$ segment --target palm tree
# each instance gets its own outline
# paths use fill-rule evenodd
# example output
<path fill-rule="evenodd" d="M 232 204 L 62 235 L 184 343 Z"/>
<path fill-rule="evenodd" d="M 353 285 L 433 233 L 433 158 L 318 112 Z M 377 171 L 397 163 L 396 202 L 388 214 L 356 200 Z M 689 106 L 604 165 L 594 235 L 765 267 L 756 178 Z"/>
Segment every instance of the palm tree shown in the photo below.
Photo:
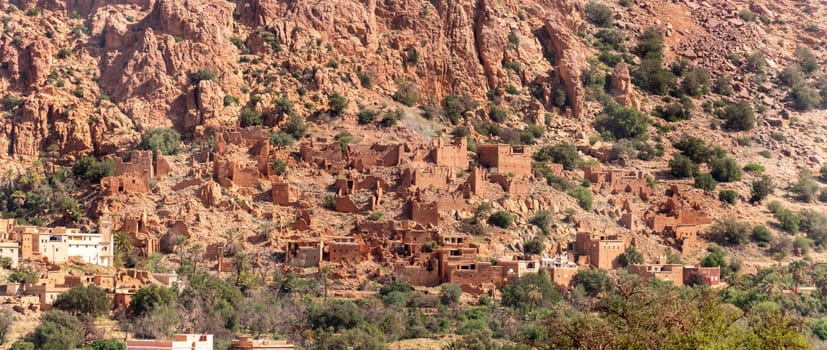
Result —
<path fill-rule="evenodd" d="M 801 260 L 791 261 L 788 267 L 789 270 L 792 275 L 794 283 L 794 289 L 795 293 L 798 293 L 798 288 L 800 284 L 808 279 L 807 273 L 810 269 L 809 268 L 809 264 L 805 261 Z"/>
<path fill-rule="evenodd" d="M 248 256 L 244 253 L 239 253 L 235 255 L 233 262 L 237 272 L 236 285 L 240 285 L 242 275 L 246 273 L 250 269 L 251 265 Z"/>
<path fill-rule="evenodd" d="M 115 253 L 116 264 L 122 266 L 124 265 L 125 260 L 132 252 L 134 247 L 130 236 L 124 232 L 118 230 L 113 237 L 113 241 L 114 245 Z"/>
<path fill-rule="evenodd" d="M 783 289 L 782 281 L 781 277 L 777 271 L 772 271 L 763 277 L 761 281 L 761 291 L 770 296 L 782 293 Z"/>
<path fill-rule="evenodd" d="M 542 290 L 536 285 L 531 285 L 527 291 L 527 295 L 529 302 L 529 312 L 531 312 L 535 305 L 539 305 L 543 298 Z"/>
<path fill-rule="evenodd" d="M 225 251 L 224 249 L 226 255 L 233 256 L 237 254 L 241 251 L 240 238 L 236 230 L 234 229 L 230 229 L 225 232 L 224 236 L 225 242 Z"/>

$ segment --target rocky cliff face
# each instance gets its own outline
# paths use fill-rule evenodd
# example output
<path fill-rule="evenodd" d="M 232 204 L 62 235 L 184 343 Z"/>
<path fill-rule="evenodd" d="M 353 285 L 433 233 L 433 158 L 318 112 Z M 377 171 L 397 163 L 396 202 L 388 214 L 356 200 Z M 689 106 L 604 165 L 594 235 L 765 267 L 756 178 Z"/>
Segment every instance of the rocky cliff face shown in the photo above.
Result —
<path fill-rule="evenodd" d="M 574 34 L 581 16 L 579 7 L 560 1 L 526 2 L 482 0 L 472 2 L 395 0 L 391 1 L 299 1 L 247 0 L 234 2 L 219 0 L 159 0 L 83 1 L 34 0 L 18 2 L 15 21 L 8 25 L 18 39 L 4 38 L 0 47 L 7 65 L 0 83 L 14 96 L 25 96 L 27 106 L 14 110 L 3 131 L 11 139 L 7 154 L 20 158 L 32 157 L 52 143 L 68 152 L 99 153 L 129 146 L 135 133 L 152 126 L 173 126 L 190 134 L 199 127 L 235 124 L 239 106 L 224 103 L 225 96 L 237 97 L 243 106 L 253 94 L 271 97 L 280 94 L 294 95 L 299 88 L 327 94 L 337 92 L 350 96 L 394 94 L 400 81 L 407 81 L 424 95 L 421 99 L 438 103 L 448 94 L 483 99 L 487 92 L 515 86 L 524 90 L 530 83 L 547 92 L 562 86 L 573 98 L 575 115 L 579 114 L 582 92 L 579 88 L 580 50 Z M 217 74 L 211 83 L 191 83 L 190 74 L 205 68 Z M 43 10 L 38 16 L 23 16 L 21 12 L 36 6 Z M 74 126 L 46 131 L 45 125 L 56 122 Z M 561 51 L 556 62 L 547 61 L 549 51 Z M 67 87 L 67 79 L 85 90 L 81 93 Z M 341 67 L 337 70 L 323 69 L 334 61 Z M 40 96 L 49 96 L 49 101 L 35 101 Z M 69 104 L 73 113 L 61 113 Z M 372 84 L 358 82 L 369 76 Z M 376 89 L 361 87 L 375 84 Z"/>

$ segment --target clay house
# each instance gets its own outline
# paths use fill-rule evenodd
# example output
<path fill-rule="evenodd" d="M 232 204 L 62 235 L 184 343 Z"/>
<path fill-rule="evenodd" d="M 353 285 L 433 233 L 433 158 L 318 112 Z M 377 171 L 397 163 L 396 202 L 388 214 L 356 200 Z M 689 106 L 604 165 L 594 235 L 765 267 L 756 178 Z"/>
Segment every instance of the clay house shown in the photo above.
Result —
<path fill-rule="evenodd" d="M 620 257 L 624 252 L 627 246 L 627 242 L 624 238 L 617 235 L 602 235 L 594 233 L 580 232 L 576 234 L 575 250 L 577 254 L 587 257 L 588 265 L 595 267 L 595 268 L 608 270 L 616 268 L 620 266 Z"/>
<path fill-rule="evenodd" d="M 646 200 L 651 193 L 651 189 L 648 185 L 645 172 L 639 171 L 613 170 L 606 170 L 596 166 L 586 166 L 584 169 L 584 178 L 590 182 L 595 191 L 605 191 L 612 194 L 625 193 L 632 193 L 638 195 L 641 199 Z"/>
<path fill-rule="evenodd" d="M 498 259 L 496 265 L 502 267 L 503 275 L 504 280 L 508 280 L 521 277 L 531 273 L 538 273 L 540 270 L 540 263 L 539 259 L 536 259 L 529 256 L 515 256 L 511 257 L 506 257 Z"/>
<path fill-rule="evenodd" d="M 569 290 L 572 286 L 572 282 L 575 275 L 577 274 L 579 267 L 574 260 L 573 254 L 569 253 L 565 254 L 560 254 L 550 258 L 542 258 L 540 261 L 542 268 L 547 269 L 553 283 L 560 288 L 564 290 Z"/>
<path fill-rule="evenodd" d="M 162 176 L 166 174 L 170 171 L 170 167 L 167 161 L 160 155 L 154 161 L 152 151 L 143 151 L 135 150 L 130 153 L 130 158 L 128 161 L 118 157 L 115 158 L 115 166 L 114 175 L 101 179 L 101 187 L 104 188 L 107 195 L 111 195 L 119 193 L 148 193 L 150 190 L 150 180 L 158 176 Z"/>
<path fill-rule="evenodd" d="M 401 164 L 404 154 L 404 146 L 400 144 L 390 145 L 386 145 L 374 144 L 369 146 L 367 145 L 349 144 L 346 150 L 346 156 L 349 162 L 350 167 L 360 172 L 365 172 L 374 167 L 382 167 L 395 166 Z"/>
<path fill-rule="evenodd" d="M 502 144 L 486 144 L 478 146 L 477 151 L 479 163 L 490 168 L 496 168 L 498 173 L 503 174 L 512 174 L 515 176 L 531 176 L 532 172 L 531 163 L 531 155 L 528 149 L 523 146 L 513 146 Z"/>
<path fill-rule="evenodd" d="M 213 350 L 213 335 L 209 334 L 177 334 L 170 340 L 146 339 L 133 339 L 127 340 L 127 350 Z"/>
<path fill-rule="evenodd" d="M 423 167 L 413 168 L 409 167 L 402 170 L 398 187 L 400 190 L 413 191 L 416 189 L 429 189 L 439 191 L 450 191 L 450 187 L 456 181 L 456 175 L 453 168 L 447 167 Z"/>
<path fill-rule="evenodd" d="M 628 266 L 627 268 L 629 272 L 637 274 L 647 279 L 655 278 L 664 281 L 671 282 L 676 286 L 682 286 L 684 282 L 683 265 L 677 264 L 661 264 L 658 263 L 654 264 L 633 264 Z"/>
<path fill-rule="evenodd" d="M 361 259 L 361 249 L 362 245 L 353 237 L 341 236 L 343 237 L 335 237 L 325 245 L 328 250 L 328 257 L 330 262 L 335 263 L 358 263 Z"/>
<path fill-rule="evenodd" d="M 291 266 L 302 267 L 318 267 L 323 257 L 323 242 L 316 240 L 290 240 L 287 245 L 285 262 Z"/>
<path fill-rule="evenodd" d="M 468 160 L 467 139 L 463 137 L 459 138 L 454 138 L 447 142 L 444 138 L 438 138 L 433 141 L 431 146 L 431 150 L 428 157 L 430 161 L 439 166 L 451 167 L 465 169 L 468 165 Z"/>
<path fill-rule="evenodd" d="M 10 268 L 14 269 L 18 266 L 19 262 L 20 249 L 19 248 L 19 243 L 14 241 L 0 241 L 0 258 L 7 258 L 11 261 Z"/>
<path fill-rule="evenodd" d="M 711 267 L 689 266 L 685 266 L 683 275 L 684 279 L 683 283 L 688 284 L 692 283 L 698 276 L 706 281 L 707 285 L 712 286 L 716 286 L 721 283 L 720 278 L 720 267 Z"/>
<path fill-rule="evenodd" d="M 277 205 L 286 206 L 290 204 L 291 200 L 289 186 L 288 182 L 283 180 L 276 176 L 271 176 L 270 181 L 272 186 L 271 189 L 271 198 L 273 203 Z"/>

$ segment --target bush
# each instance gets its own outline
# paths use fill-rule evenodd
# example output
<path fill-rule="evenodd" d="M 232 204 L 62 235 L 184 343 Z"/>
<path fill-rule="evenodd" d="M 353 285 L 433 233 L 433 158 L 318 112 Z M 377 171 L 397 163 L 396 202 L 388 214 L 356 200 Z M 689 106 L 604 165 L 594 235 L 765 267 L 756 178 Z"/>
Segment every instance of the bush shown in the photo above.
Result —
<path fill-rule="evenodd" d="M 602 294 L 611 290 L 612 289 L 612 285 L 608 275 L 605 270 L 581 270 L 573 277 L 572 282 L 575 288 L 582 288 L 588 296 L 597 297 Z"/>
<path fill-rule="evenodd" d="M 748 163 L 748 164 L 744 166 L 743 170 L 745 171 L 752 172 L 756 172 L 761 173 L 765 171 L 765 167 L 759 164 L 755 163 Z"/>
<path fill-rule="evenodd" d="M 751 71 L 756 72 L 762 72 L 766 69 L 767 63 L 765 56 L 763 52 L 758 51 L 750 53 L 747 57 L 747 66 Z"/>
<path fill-rule="evenodd" d="M 806 85 L 801 84 L 794 87 L 790 93 L 789 97 L 793 102 L 793 106 L 796 110 L 803 111 L 807 111 L 817 107 L 822 103 L 822 100 L 819 91 Z"/>
<path fill-rule="evenodd" d="M 99 161 L 94 157 L 90 156 L 86 156 L 77 161 L 73 166 L 72 169 L 73 174 L 82 178 L 92 183 L 99 183 L 101 179 L 107 176 L 111 176 L 114 174 L 115 164 L 112 159 L 107 159 Z"/>
<path fill-rule="evenodd" d="M 647 130 L 650 120 L 639 111 L 637 109 L 625 107 L 618 104 L 613 101 L 605 101 L 603 113 L 596 117 L 595 127 L 606 140 L 616 140 L 628 138 L 645 140 L 648 137 Z"/>
<path fill-rule="evenodd" d="M 241 111 L 239 116 L 240 122 L 241 127 L 247 127 L 251 126 L 262 125 L 263 122 L 261 113 L 249 107 L 244 107 Z"/>
<path fill-rule="evenodd" d="M 821 181 L 823 182 L 827 182 L 827 164 L 823 165 L 822 165 L 819 171 Z"/>
<path fill-rule="evenodd" d="M 163 155 L 172 155 L 177 154 L 180 149 L 180 134 L 175 130 L 167 128 L 151 128 L 142 136 L 142 148 L 152 150 L 155 155 L 159 153 Z"/>
<path fill-rule="evenodd" d="M 407 106 L 411 107 L 415 105 L 419 102 L 420 97 L 419 92 L 417 86 L 409 82 L 404 81 L 398 84 L 398 88 L 393 97 L 394 100 Z"/>
<path fill-rule="evenodd" d="M 283 127 L 283 131 L 291 136 L 296 139 L 299 139 L 305 136 L 309 127 L 301 116 L 293 114 L 289 116 Z"/>
<path fill-rule="evenodd" d="M 753 182 L 751 188 L 752 188 L 750 201 L 753 203 L 761 202 L 769 195 L 773 193 L 775 188 L 775 184 L 771 177 L 764 175 L 761 178 Z"/>
<path fill-rule="evenodd" d="M 369 109 L 361 109 L 357 115 L 357 119 L 358 123 L 363 125 L 373 123 L 376 117 L 379 113 L 379 112 Z"/>
<path fill-rule="evenodd" d="M 738 198 L 738 195 L 736 191 L 732 190 L 721 190 L 719 193 L 718 197 L 720 201 L 730 204 L 735 204 Z"/>
<path fill-rule="evenodd" d="M 714 156 L 723 156 L 723 150 L 717 149 L 711 149 L 706 146 L 702 139 L 695 137 L 685 137 L 672 145 L 677 149 L 680 150 L 682 154 L 690 159 L 694 162 L 699 163 L 704 163 L 709 161 Z"/>
<path fill-rule="evenodd" d="M 68 312 L 76 316 L 86 316 L 97 317 L 108 313 L 112 307 L 112 302 L 108 297 L 106 292 L 94 285 L 87 286 L 74 286 L 66 292 L 59 295 L 53 303 L 54 308 Z"/>
<path fill-rule="evenodd" d="M 599 27 L 607 28 L 612 26 L 612 18 L 613 14 L 611 9 L 607 6 L 593 1 L 591 1 L 585 5 L 585 18 L 591 23 Z"/>
<path fill-rule="evenodd" d="M 18 107 L 23 105 L 25 102 L 25 100 L 21 98 L 17 97 L 13 95 L 6 95 L 3 99 L 2 101 L 3 109 L 7 111 L 10 111 Z"/>
<path fill-rule="evenodd" d="M 389 127 L 395 125 L 402 118 L 403 114 L 403 112 L 399 109 L 398 109 L 394 111 L 389 111 L 385 113 L 385 114 L 380 122 L 382 126 L 387 127 Z"/>
<path fill-rule="evenodd" d="M 286 147 L 292 145 L 296 140 L 289 134 L 282 132 L 278 132 L 270 135 L 269 140 L 270 145 L 276 146 L 280 148 Z"/>
<path fill-rule="evenodd" d="M 525 253 L 538 255 L 543 253 L 545 250 L 545 245 L 544 240 L 540 237 L 534 237 L 534 238 L 524 243 L 523 247 Z"/>
<path fill-rule="evenodd" d="M 711 82 L 710 73 L 704 68 L 695 68 L 688 72 L 685 76 L 681 84 L 684 92 L 688 95 L 698 97 L 702 96 L 708 93 Z"/>
<path fill-rule="evenodd" d="M 505 121 L 507 118 L 507 112 L 503 109 L 493 105 L 491 105 L 489 109 L 489 118 L 493 121 L 497 123 L 501 123 Z"/>
<path fill-rule="evenodd" d="M 65 47 L 58 50 L 57 57 L 60 59 L 64 59 L 72 56 L 72 52 L 69 48 L 65 48 Z"/>
<path fill-rule="evenodd" d="M 762 225 L 758 225 L 753 228 L 752 233 L 750 237 L 752 240 L 760 245 L 762 245 L 770 243 L 772 239 L 772 234 L 766 226 Z"/>
<path fill-rule="evenodd" d="M 636 68 L 632 72 L 632 79 L 634 84 L 651 93 L 659 95 L 665 95 L 676 87 L 677 77 L 670 71 L 664 70 L 660 59 L 647 58 Z"/>
<path fill-rule="evenodd" d="M 743 101 L 736 104 L 730 104 L 725 107 L 722 112 L 722 117 L 725 121 L 724 128 L 735 131 L 748 131 L 755 127 L 755 121 L 754 112 L 751 106 L 748 102 Z"/>
<path fill-rule="evenodd" d="M 333 93 L 328 99 L 329 112 L 331 116 L 335 117 L 341 115 L 344 111 L 348 105 L 348 101 L 345 97 L 338 93 Z"/>
<path fill-rule="evenodd" d="M 334 331 L 358 328 L 366 322 L 366 311 L 351 300 L 337 300 L 326 304 L 312 304 L 309 311 L 308 320 L 313 329 L 333 329 Z"/>
<path fill-rule="evenodd" d="M 715 87 L 715 93 L 726 96 L 730 96 L 734 93 L 731 81 L 728 77 L 722 75 L 717 78 L 716 79 L 714 87 Z"/>
<path fill-rule="evenodd" d="M 569 192 L 569 196 L 570 195 L 578 200 L 578 203 L 581 208 L 589 212 L 592 208 L 593 201 L 593 197 L 592 193 L 590 189 L 586 187 L 576 187 Z"/>
<path fill-rule="evenodd" d="M 271 168 L 275 174 L 281 176 L 285 174 L 287 170 L 287 163 L 280 159 L 274 159 L 271 164 Z"/>
<path fill-rule="evenodd" d="M 720 247 L 711 243 L 707 249 L 708 255 L 704 257 L 701 261 L 701 266 L 706 267 L 725 267 L 726 265 L 725 254 L 724 250 Z"/>
<path fill-rule="evenodd" d="M 737 221 L 731 218 L 719 221 L 716 221 L 710 228 L 709 234 L 710 238 L 718 242 L 733 245 L 741 245 L 748 242 L 751 233 L 751 229 L 748 224 Z"/>
<path fill-rule="evenodd" d="M 593 35 L 599 40 L 601 44 L 603 49 L 610 50 L 608 49 L 622 52 L 625 51 L 625 47 L 623 43 L 625 39 L 623 35 L 620 31 L 612 29 L 607 29 L 603 28 Z"/>
<path fill-rule="evenodd" d="M 504 211 L 497 211 L 489 216 L 487 223 L 501 228 L 506 229 L 512 225 L 514 219 L 512 214 L 508 212 Z"/>
<path fill-rule="evenodd" d="M 741 170 L 739 165 L 734 159 L 727 157 L 722 158 L 718 158 L 712 159 L 709 165 L 710 167 L 710 173 L 715 180 L 722 182 L 729 182 L 741 180 Z"/>
<path fill-rule="evenodd" d="M 117 339 L 97 339 L 92 342 L 91 347 L 92 350 L 127 350 L 126 344 Z"/>
<path fill-rule="evenodd" d="M 534 160 L 540 162 L 546 162 L 550 161 L 554 163 L 562 164 L 565 170 L 572 170 L 579 167 L 582 163 L 582 160 L 577 149 L 573 144 L 562 143 L 552 146 L 545 146 L 535 152 L 533 156 Z"/>
<path fill-rule="evenodd" d="M 799 232 L 801 223 L 801 219 L 798 214 L 790 210 L 785 208 L 781 208 L 774 213 L 775 217 L 780 221 L 783 231 L 790 233 L 795 233 Z"/>
<path fill-rule="evenodd" d="M 82 323 L 74 316 L 63 311 L 55 310 L 50 310 L 43 314 L 40 324 L 29 337 L 29 339 L 36 349 L 52 350 L 65 349 L 74 349 L 82 344 L 84 336 L 84 328 Z"/>
<path fill-rule="evenodd" d="M 636 264 L 640 264 L 644 263 L 644 258 L 642 253 L 637 250 L 634 246 L 629 246 L 620 257 L 622 266 L 626 266 Z"/>
<path fill-rule="evenodd" d="M 655 58 L 660 59 L 663 53 L 664 46 L 662 33 L 654 27 L 649 27 L 642 33 L 638 39 L 638 44 L 636 48 L 636 52 L 640 57 L 647 58 Z"/>
<path fill-rule="evenodd" d="M 755 21 L 756 21 L 757 18 L 755 14 L 754 14 L 750 11 L 746 9 L 739 11 L 739 15 L 742 20 L 750 22 Z"/>
<path fill-rule="evenodd" d="M 549 232 L 550 226 L 553 219 L 552 215 L 547 211 L 542 210 L 536 213 L 529 219 L 529 223 L 536 226 L 540 229 L 543 234 L 548 234 Z"/>
<path fill-rule="evenodd" d="M 201 68 L 195 72 L 190 75 L 190 84 L 197 84 L 201 81 L 206 80 L 214 80 L 216 77 L 216 73 L 208 68 Z"/>
<path fill-rule="evenodd" d="M 465 96 L 458 96 L 450 95 L 444 98 L 444 114 L 453 124 L 457 124 L 462 115 L 471 110 L 476 108 L 476 104 L 471 97 Z"/>
<path fill-rule="evenodd" d="M 654 113 L 659 117 L 670 122 L 675 122 L 681 120 L 686 120 L 691 119 L 691 100 L 690 102 L 690 106 L 680 103 L 673 103 L 665 107 L 661 106 L 656 106 Z"/>
<path fill-rule="evenodd" d="M 705 174 L 700 174 L 695 176 L 694 181 L 694 186 L 697 188 L 702 189 L 707 192 L 712 192 L 718 184 L 713 177 L 709 174 L 703 173 Z"/>
<path fill-rule="evenodd" d="M 138 316 L 148 314 L 157 308 L 173 305 L 177 298 L 176 290 L 160 286 L 151 285 L 142 288 L 137 291 L 130 302 L 130 310 L 133 315 Z"/>
<path fill-rule="evenodd" d="M 779 74 L 778 78 L 779 78 L 780 82 L 787 86 L 791 87 L 799 85 L 804 79 L 803 75 L 800 70 L 796 67 L 792 66 L 788 66 L 782 70 Z"/>
<path fill-rule="evenodd" d="M 677 178 L 682 178 L 693 177 L 697 174 L 698 170 L 698 166 L 688 157 L 680 154 L 674 156 L 672 160 L 669 161 L 670 173 Z"/>
<path fill-rule="evenodd" d="M 503 287 L 502 294 L 502 304 L 507 307 L 531 311 L 534 307 L 541 308 L 548 307 L 560 301 L 561 297 L 559 291 L 551 282 L 552 281 L 544 269 L 542 272 L 536 274 L 532 273 L 510 281 Z M 535 298 L 531 295 L 533 291 L 539 292 L 539 298 Z"/>
<path fill-rule="evenodd" d="M 795 53 L 802 71 L 808 74 L 815 72 L 818 68 L 818 59 L 810 49 L 802 46 L 795 49 Z"/>
<path fill-rule="evenodd" d="M 440 303 L 444 305 L 452 305 L 458 303 L 462 294 L 462 290 L 460 286 L 456 284 L 452 283 L 443 283 L 440 287 Z"/>
<path fill-rule="evenodd" d="M 383 217 L 384 213 L 380 211 L 375 211 L 368 216 L 367 219 L 371 221 L 377 221 L 381 219 Z"/>
<path fill-rule="evenodd" d="M 799 175 L 797 182 L 790 188 L 790 191 L 796 194 L 799 200 L 806 202 L 814 202 L 818 196 L 819 186 L 812 176 L 808 171 L 802 171 Z"/>

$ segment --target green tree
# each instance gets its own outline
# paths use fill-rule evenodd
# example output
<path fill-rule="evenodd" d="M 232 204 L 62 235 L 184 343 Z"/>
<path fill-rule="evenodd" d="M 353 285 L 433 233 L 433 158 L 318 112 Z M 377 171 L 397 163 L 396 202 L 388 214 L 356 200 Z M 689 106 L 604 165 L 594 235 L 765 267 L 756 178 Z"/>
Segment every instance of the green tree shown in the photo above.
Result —
<path fill-rule="evenodd" d="M 4 308 L 0 308 L 0 345 L 5 344 L 7 336 L 9 333 L 12 324 L 15 319 L 15 317 L 11 310 Z"/>
<path fill-rule="evenodd" d="M 612 26 L 612 18 L 613 14 L 611 9 L 607 6 L 603 4 L 591 1 L 586 4 L 585 9 L 585 18 L 591 23 L 599 27 L 607 28 Z"/>
<path fill-rule="evenodd" d="M 511 281 L 503 287 L 502 296 L 502 304 L 508 307 L 530 311 L 537 307 L 541 308 L 550 306 L 557 303 L 562 299 L 557 288 L 551 284 L 550 278 L 545 270 L 540 271 L 542 272 L 536 274 L 532 273 L 518 278 Z"/>
<path fill-rule="evenodd" d="M 92 183 L 99 183 L 101 179 L 107 176 L 111 176 L 114 174 L 115 164 L 112 159 L 106 159 L 99 161 L 94 157 L 86 156 L 77 161 L 72 168 L 73 175 L 79 176 Z"/>
<path fill-rule="evenodd" d="M 732 190 L 721 190 L 719 193 L 718 197 L 720 201 L 730 204 L 734 204 L 737 202 L 738 198 L 738 194 L 736 191 Z"/>
<path fill-rule="evenodd" d="M 593 196 L 591 191 L 588 187 L 584 187 L 580 186 L 581 187 L 576 187 L 572 189 L 569 193 L 570 195 L 578 200 L 578 203 L 581 208 L 587 211 L 591 211 L 593 202 Z"/>
<path fill-rule="evenodd" d="M 88 316 L 95 317 L 106 314 L 112 307 L 112 303 L 105 291 L 94 285 L 87 286 L 74 286 L 66 292 L 59 295 L 53 304 L 54 308 L 68 312 L 76 316 Z"/>
<path fill-rule="evenodd" d="M 730 104 L 725 107 L 722 112 L 722 116 L 726 121 L 724 125 L 724 128 L 735 131 L 747 131 L 753 129 L 755 125 L 755 119 L 752 107 L 748 102 L 743 101 L 736 104 Z"/>
<path fill-rule="evenodd" d="M 270 135 L 269 140 L 270 144 L 280 149 L 291 145 L 295 143 L 295 139 L 289 134 L 284 132 L 278 132 Z"/>
<path fill-rule="evenodd" d="M 549 161 L 563 165 L 565 170 L 572 170 L 580 166 L 582 160 L 577 149 L 573 144 L 562 143 L 552 146 L 545 146 L 535 152 L 533 156 L 534 160 L 540 162 L 545 162 Z"/>
<path fill-rule="evenodd" d="M 643 254 L 639 251 L 633 246 L 628 246 L 630 247 L 626 248 L 621 258 L 622 264 L 626 266 L 634 264 L 640 264 L 644 263 L 644 259 Z"/>
<path fill-rule="evenodd" d="M 710 238 L 718 242 L 724 243 L 738 246 L 747 243 L 749 240 L 751 229 L 749 225 L 731 218 L 717 221 L 710 227 L 709 234 Z"/>
<path fill-rule="evenodd" d="M 18 340 L 13 343 L 9 349 L 10 350 L 35 350 L 35 346 L 32 342 L 22 340 Z"/>
<path fill-rule="evenodd" d="M 701 266 L 706 267 L 726 267 L 726 255 L 723 249 L 716 245 L 712 244 L 706 248 L 708 253 L 701 261 Z"/>
<path fill-rule="evenodd" d="M 124 266 L 127 259 L 132 253 L 134 249 L 131 238 L 129 235 L 122 231 L 119 231 L 114 234 L 113 238 L 115 261 L 117 266 Z"/>
<path fill-rule="evenodd" d="M 697 165 L 688 157 L 679 153 L 678 155 L 673 156 L 673 159 L 669 161 L 670 172 L 674 177 L 680 178 L 693 177 L 697 173 L 698 169 Z"/>
<path fill-rule="evenodd" d="M 261 113 L 252 108 L 248 107 L 244 107 L 240 112 L 239 117 L 241 127 L 248 127 L 253 126 L 262 125 L 263 121 Z"/>
<path fill-rule="evenodd" d="M 711 192 L 715 190 L 717 183 L 714 178 L 709 174 L 705 173 L 703 174 L 699 174 L 695 176 L 694 181 L 694 186 L 707 192 Z"/>
<path fill-rule="evenodd" d="M 121 341 L 117 339 L 98 339 L 93 341 L 91 345 L 92 350 L 126 350 L 126 344 Z"/>
<path fill-rule="evenodd" d="M 300 139 L 306 135 L 309 127 L 301 116 L 295 114 L 291 114 L 288 118 L 282 130 L 291 136 L 295 139 Z"/>
<path fill-rule="evenodd" d="M 489 216 L 488 221 L 489 224 L 505 229 L 506 229 L 512 225 L 514 219 L 512 214 L 508 212 L 504 211 L 497 211 Z"/>
<path fill-rule="evenodd" d="M 737 162 L 734 159 L 727 157 L 715 158 L 710 161 L 710 173 L 715 180 L 722 182 L 729 182 L 741 180 L 741 169 Z"/>
<path fill-rule="evenodd" d="M 345 97 L 338 93 L 335 93 L 330 96 L 328 100 L 329 110 L 330 115 L 334 117 L 340 116 L 348 106 L 348 101 Z"/>
<path fill-rule="evenodd" d="M 750 201 L 753 203 L 758 203 L 762 201 L 769 195 L 773 193 L 775 189 L 775 184 L 773 180 L 770 176 L 766 175 L 762 175 L 761 178 L 753 182 L 751 186 L 751 196 Z"/>
<path fill-rule="evenodd" d="M 142 148 L 145 149 L 152 150 L 154 155 L 162 154 L 165 155 L 175 155 L 180 149 L 180 134 L 175 130 L 167 128 L 151 128 L 142 136 Z"/>
<path fill-rule="evenodd" d="M 84 333 L 84 328 L 81 322 L 74 316 L 66 312 L 58 310 L 50 310 L 43 314 L 40 324 L 36 327 L 29 340 L 33 343 L 36 349 L 51 350 L 70 350 L 80 346 L 83 341 Z"/>
<path fill-rule="evenodd" d="M 460 298 L 462 294 L 462 290 L 459 285 L 452 283 L 443 283 L 440 287 L 440 300 L 441 304 L 446 305 L 453 305 L 459 302 Z"/>
<path fill-rule="evenodd" d="M 529 219 L 529 223 L 536 226 L 540 229 L 542 233 L 548 235 L 553 218 L 551 214 L 547 211 L 543 210 L 536 213 Z"/>
<path fill-rule="evenodd" d="M 152 312 L 155 308 L 173 305 L 177 298 L 177 294 L 175 290 L 160 286 L 151 285 L 140 289 L 134 294 L 130 304 L 130 308 L 133 314 L 138 316 Z"/>
<path fill-rule="evenodd" d="M 772 234 L 766 226 L 762 225 L 758 225 L 753 228 L 751 237 L 750 237 L 753 241 L 758 243 L 759 245 L 771 243 L 772 239 Z"/>
<path fill-rule="evenodd" d="M 573 285 L 578 288 L 582 288 L 586 294 L 593 297 L 597 297 L 604 293 L 609 291 L 612 289 L 612 285 L 608 275 L 604 270 L 584 270 L 578 272 L 574 277 L 572 281 Z"/>
<path fill-rule="evenodd" d="M 799 200 L 806 202 L 814 202 L 818 196 L 819 186 L 810 172 L 805 170 L 800 173 L 797 181 L 789 190 L 794 193 L 798 196 Z"/>
<path fill-rule="evenodd" d="M 523 249 L 526 253 L 533 254 L 542 254 L 545 250 L 545 243 L 542 236 L 537 236 L 524 243 Z"/>

